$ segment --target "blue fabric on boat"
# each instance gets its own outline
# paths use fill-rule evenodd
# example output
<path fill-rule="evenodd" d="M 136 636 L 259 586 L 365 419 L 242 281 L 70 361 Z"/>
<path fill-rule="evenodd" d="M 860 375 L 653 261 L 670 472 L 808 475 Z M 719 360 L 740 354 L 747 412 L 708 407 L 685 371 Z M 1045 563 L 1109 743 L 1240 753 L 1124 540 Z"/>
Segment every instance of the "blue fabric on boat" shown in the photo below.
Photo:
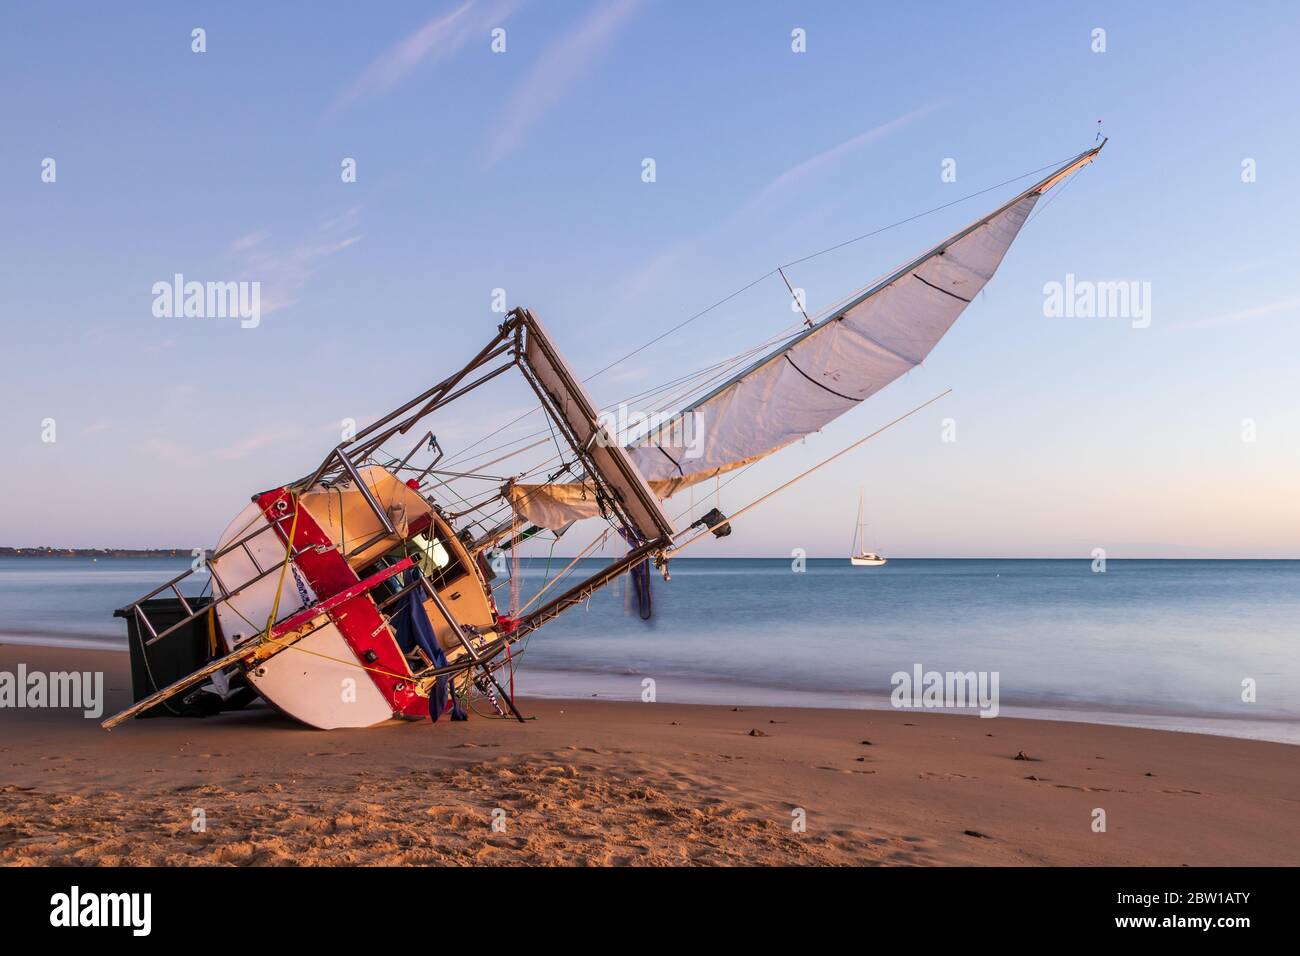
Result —
<path fill-rule="evenodd" d="M 405 655 L 418 645 L 435 667 L 444 667 L 449 663 L 437 640 L 435 632 L 424 606 L 421 589 L 412 589 L 401 598 L 390 618 L 397 642 Z M 430 715 L 432 721 L 437 722 L 446 709 L 449 696 L 450 675 L 442 675 L 436 679 L 430 701 Z M 453 696 L 451 716 L 453 721 L 468 720 L 467 714 Z"/>
<path fill-rule="evenodd" d="M 436 679 L 430 710 L 431 720 L 436 722 L 446 709 L 446 703 L 449 696 L 448 690 L 450 679 L 447 674 Z M 454 696 L 451 696 L 451 721 L 464 721 L 468 720 L 468 715 Z M 442 663 L 438 666 L 444 666 L 447 662 L 445 656 L 440 653 Z"/>
<path fill-rule="evenodd" d="M 421 590 L 417 588 L 409 591 L 399 599 L 394 611 L 390 616 L 390 621 L 393 625 L 397 642 L 404 654 L 410 653 L 412 649 L 418 645 L 431 660 L 435 660 L 435 655 L 442 656 L 433 627 L 424 608 Z"/>
<path fill-rule="evenodd" d="M 648 560 L 643 560 L 629 569 L 629 575 L 637 601 L 640 618 L 645 621 L 651 620 L 653 613 L 651 583 Z M 642 542 L 637 536 L 628 530 L 624 529 L 622 535 L 632 550 L 636 549 Z"/>

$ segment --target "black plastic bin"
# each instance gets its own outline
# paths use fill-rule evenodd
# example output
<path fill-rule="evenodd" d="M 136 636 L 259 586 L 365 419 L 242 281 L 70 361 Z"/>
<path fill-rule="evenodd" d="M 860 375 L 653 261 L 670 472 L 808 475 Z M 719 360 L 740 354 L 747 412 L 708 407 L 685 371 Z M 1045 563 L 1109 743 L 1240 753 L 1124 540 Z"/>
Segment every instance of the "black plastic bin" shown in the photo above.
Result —
<path fill-rule="evenodd" d="M 203 615 L 149 647 L 144 643 L 150 636 L 146 630 L 142 635 L 140 622 L 130 609 L 118 609 L 113 616 L 125 619 L 128 626 L 133 699 L 137 702 L 202 667 L 210 658 L 209 615 Z M 188 616 L 177 598 L 159 598 L 144 602 L 141 606 L 159 634 Z M 170 702 L 163 702 L 141 713 L 139 717 L 180 716 L 179 697 Z M 186 598 L 194 611 L 210 605 L 210 597 Z"/>

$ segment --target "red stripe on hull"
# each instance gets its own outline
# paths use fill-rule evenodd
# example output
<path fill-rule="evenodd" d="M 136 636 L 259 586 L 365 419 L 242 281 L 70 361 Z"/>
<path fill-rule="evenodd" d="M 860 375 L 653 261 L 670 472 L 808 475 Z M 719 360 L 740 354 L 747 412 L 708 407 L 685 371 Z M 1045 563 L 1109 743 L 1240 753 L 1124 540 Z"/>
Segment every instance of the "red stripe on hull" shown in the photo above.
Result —
<path fill-rule="evenodd" d="M 429 701 L 414 692 L 409 667 L 378 608 L 367 592 L 344 601 L 328 611 L 329 616 L 361 665 L 397 714 L 413 717 L 429 717 Z M 293 562 L 311 585 L 318 598 L 323 601 L 357 585 L 360 579 L 305 507 L 300 508 L 294 533 L 294 549 L 305 549 Z M 277 510 L 277 502 L 283 501 L 287 510 L 295 504 L 287 491 L 281 489 L 259 495 L 256 501 L 271 521 L 289 511 Z M 274 525 L 282 540 L 286 540 L 290 521 Z"/>

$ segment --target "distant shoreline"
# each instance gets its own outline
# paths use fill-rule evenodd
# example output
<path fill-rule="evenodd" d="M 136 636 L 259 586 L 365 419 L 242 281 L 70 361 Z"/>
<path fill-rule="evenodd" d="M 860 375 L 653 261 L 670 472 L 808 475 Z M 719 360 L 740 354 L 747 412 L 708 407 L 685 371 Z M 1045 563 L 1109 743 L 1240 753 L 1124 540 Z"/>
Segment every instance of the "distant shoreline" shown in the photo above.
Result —
<path fill-rule="evenodd" d="M 0 557 L 49 557 L 53 558 L 88 557 L 193 557 L 193 548 L 153 549 L 134 549 L 120 548 L 104 549 L 82 548 L 54 548 L 44 547 L 26 548 L 0 547 Z"/>

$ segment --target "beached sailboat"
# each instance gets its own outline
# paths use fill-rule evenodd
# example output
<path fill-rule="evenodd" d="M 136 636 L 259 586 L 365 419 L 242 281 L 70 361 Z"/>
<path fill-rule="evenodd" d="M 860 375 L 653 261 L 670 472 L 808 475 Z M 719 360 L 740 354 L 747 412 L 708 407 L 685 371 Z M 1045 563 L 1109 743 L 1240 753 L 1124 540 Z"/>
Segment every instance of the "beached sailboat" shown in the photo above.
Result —
<path fill-rule="evenodd" d="M 860 492 L 860 497 L 853 541 L 850 553 L 850 562 L 852 566 L 867 567 L 878 567 L 886 564 L 888 560 L 876 553 L 865 550 L 865 528 L 863 506 L 865 497 Z M 860 540 L 863 544 L 862 549 L 858 550 Z"/>
<path fill-rule="evenodd" d="M 482 350 L 464 367 L 330 450 L 310 474 L 258 493 L 230 523 L 209 557 L 118 612 L 130 625 L 136 704 L 103 722 L 108 729 L 139 713 L 224 708 L 257 696 L 306 725 L 321 728 L 370 726 L 394 718 L 462 718 L 464 708 L 485 702 L 499 714 L 522 718 L 512 696 L 516 644 L 625 573 L 648 614 L 650 561 L 668 578 L 669 559 L 700 540 L 731 533 L 731 523 L 811 470 L 728 516 L 717 507 L 692 521 L 689 511 L 670 517 L 664 501 L 685 489 L 739 470 L 820 429 L 920 364 L 991 277 L 1043 193 L 1095 158 L 1100 146 L 1076 156 L 1015 197 L 823 315 L 728 359 L 640 397 L 680 409 L 652 427 L 625 433 L 609 426 L 537 317 L 522 307 L 511 311 Z M 426 421 L 511 370 L 530 386 L 548 423 L 544 430 L 483 449 L 500 428 L 448 458 Z M 559 535 L 585 518 L 599 518 L 605 527 L 592 543 L 527 601 L 499 607 L 492 580 L 529 538 Z M 579 560 L 611 542 L 625 541 L 627 550 L 593 573 L 578 574 Z M 400 457 L 386 446 L 421 435 Z M 881 428 L 821 463 L 826 464 L 879 433 Z M 492 470 L 507 459 L 516 463 L 505 474 Z M 194 597 L 195 581 L 210 593 Z"/>

